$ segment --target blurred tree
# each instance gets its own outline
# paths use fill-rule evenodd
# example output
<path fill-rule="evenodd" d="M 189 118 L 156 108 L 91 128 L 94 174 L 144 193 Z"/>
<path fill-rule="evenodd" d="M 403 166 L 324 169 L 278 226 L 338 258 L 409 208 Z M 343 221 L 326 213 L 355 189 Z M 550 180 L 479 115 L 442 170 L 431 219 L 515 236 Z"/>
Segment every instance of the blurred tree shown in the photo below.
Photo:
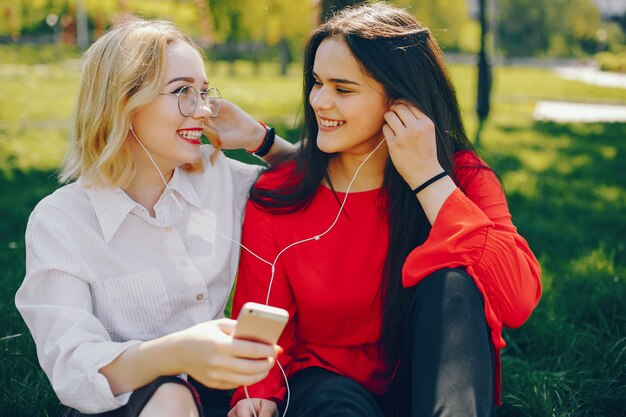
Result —
<path fill-rule="evenodd" d="M 124 9 L 117 7 L 114 8 L 114 16 L 123 11 L 138 14 L 145 18 L 160 18 L 172 21 L 186 33 L 196 39 L 201 39 L 203 35 L 202 28 L 200 21 L 202 17 L 198 11 L 197 4 L 192 0 L 118 0 L 113 2 L 118 6 L 121 2 Z M 87 0 L 97 2 L 102 0 Z M 92 16 L 91 11 L 88 15 Z"/>
<path fill-rule="evenodd" d="M 260 10 L 253 14 L 248 14 L 248 24 L 257 30 L 254 39 L 263 41 L 269 45 L 278 46 L 281 74 L 285 75 L 287 71 L 287 66 L 291 61 L 292 51 L 295 47 L 300 48 L 311 28 L 313 7 L 311 2 L 307 1 L 277 0 L 253 1 Z"/>
<path fill-rule="evenodd" d="M 347 7 L 354 6 L 361 4 L 367 3 L 367 0 L 316 0 L 320 6 L 320 14 L 319 21 L 323 22 L 327 20 L 331 17 L 337 12 Z"/>
<path fill-rule="evenodd" d="M 592 0 L 498 0 L 498 9 L 499 47 L 505 56 L 577 56 L 594 51 L 596 43 L 596 33 L 600 27 L 601 19 L 598 8 Z"/>
<path fill-rule="evenodd" d="M 548 14 L 550 21 L 561 24 L 556 26 L 556 30 L 551 34 L 549 46 L 547 53 L 550 56 L 580 56 L 595 52 L 597 43 L 597 33 L 601 26 L 601 16 L 597 5 L 591 0 L 553 0 L 548 3 Z"/>
<path fill-rule="evenodd" d="M 405 7 L 419 20 L 429 28 L 441 46 L 447 51 L 457 51 L 461 49 L 461 45 L 468 44 L 466 39 L 468 32 L 473 33 L 476 37 L 475 43 L 471 45 L 472 52 L 477 52 L 478 46 L 478 38 L 479 32 L 476 24 L 469 15 L 467 0 L 439 0 L 435 1 L 427 0 L 397 0 L 392 3 L 400 7 Z"/>
<path fill-rule="evenodd" d="M 200 16 L 196 4 L 190 0 L 81 0 L 81 5 L 86 14 L 88 28 L 91 33 L 91 40 L 98 37 L 122 12 L 136 13 L 147 18 L 154 18 L 159 17 L 174 21 L 181 28 L 194 37 L 200 37 L 201 33 Z M 0 19 L 0 36 L 12 35 L 15 39 L 21 35 L 51 35 L 51 28 L 46 23 L 46 18 L 51 14 L 59 16 L 59 24 L 64 32 L 61 37 L 67 41 L 75 42 L 76 30 L 76 22 L 77 0 L 0 0 L 0 10 L 7 19 Z"/>
<path fill-rule="evenodd" d="M 195 0 L 195 2 L 198 12 L 200 23 L 201 36 L 200 43 L 203 47 L 209 47 L 213 42 L 212 26 L 210 17 L 209 8 L 206 0 Z"/>
<path fill-rule="evenodd" d="M 210 8 L 213 15 L 216 38 L 231 43 L 233 47 L 246 44 L 251 45 L 253 58 L 257 55 L 255 51 L 262 45 L 277 46 L 280 62 L 280 73 L 285 74 L 292 55 L 292 48 L 300 48 L 311 28 L 313 7 L 311 3 L 307 1 L 277 0 L 241 0 L 236 2 L 229 0 L 210 0 Z M 232 50 L 233 57 L 238 55 L 238 51 Z"/>
<path fill-rule="evenodd" d="M 68 9 L 67 0 L 1 0 L 0 7 L 2 10 L 3 17 L 0 21 L 0 35 L 9 35 L 15 40 L 19 39 L 26 29 L 30 32 L 50 33 L 50 29 L 45 22 L 48 14 L 53 13 L 60 15 L 67 13 Z"/>

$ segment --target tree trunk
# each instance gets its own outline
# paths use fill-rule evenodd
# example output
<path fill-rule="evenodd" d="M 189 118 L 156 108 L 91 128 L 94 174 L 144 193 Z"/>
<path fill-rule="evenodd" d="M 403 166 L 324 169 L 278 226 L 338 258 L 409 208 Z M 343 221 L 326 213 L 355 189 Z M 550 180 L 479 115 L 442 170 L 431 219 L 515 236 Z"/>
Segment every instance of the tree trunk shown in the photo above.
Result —
<path fill-rule="evenodd" d="M 288 66 L 291 61 L 291 56 L 287 39 L 283 35 L 279 43 L 280 67 L 280 73 L 282 76 L 286 75 L 288 70 Z"/>
<path fill-rule="evenodd" d="M 492 83 L 492 76 L 491 65 L 489 61 L 486 44 L 486 38 L 488 30 L 488 26 L 486 16 L 486 0 L 479 0 L 479 16 L 481 28 L 480 39 L 480 50 L 478 60 L 478 72 L 477 101 L 476 110 L 478 118 L 478 126 L 475 139 L 475 145 L 477 148 L 480 144 L 480 136 L 482 129 L 490 111 L 490 95 Z"/>

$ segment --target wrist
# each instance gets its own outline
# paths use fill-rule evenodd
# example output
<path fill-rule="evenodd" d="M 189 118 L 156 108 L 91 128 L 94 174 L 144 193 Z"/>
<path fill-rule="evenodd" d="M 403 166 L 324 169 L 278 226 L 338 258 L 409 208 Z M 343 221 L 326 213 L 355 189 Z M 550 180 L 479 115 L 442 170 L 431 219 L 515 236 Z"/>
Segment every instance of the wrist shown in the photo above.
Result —
<path fill-rule="evenodd" d="M 413 191 L 415 189 L 433 177 L 444 171 L 444 169 L 439 165 L 434 166 L 414 172 L 406 182 Z"/>
<path fill-rule="evenodd" d="M 261 158 L 267 155 L 273 146 L 275 139 L 275 132 L 273 128 L 266 126 L 263 122 L 259 121 L 259 123 L 265 131 L 264 136 L 260 144 L 256 149 L 252 150 L 248 150 L 249 153 L 253 154 L 258 157 Z"/>
<path fill-rule="evenodd" d="M 250 142 L 246 148 L 247 152 L 252 154 L 256 152 L 262 145 L 266 135 L 267 127 L 261 122 L 255 124 L 254 132 L 250 136 Z"/>
<path fill-rule="evenodd" d="M 153 347 L 156 352 L 155 359 L 161 375 L 175 375 L 183 373 L 188 369 L 185 363 L 187 355 L 185 352 L 185 346 L 186 346 L 179 333 L 173 333 L 145 343 L 153 344 Z"/>

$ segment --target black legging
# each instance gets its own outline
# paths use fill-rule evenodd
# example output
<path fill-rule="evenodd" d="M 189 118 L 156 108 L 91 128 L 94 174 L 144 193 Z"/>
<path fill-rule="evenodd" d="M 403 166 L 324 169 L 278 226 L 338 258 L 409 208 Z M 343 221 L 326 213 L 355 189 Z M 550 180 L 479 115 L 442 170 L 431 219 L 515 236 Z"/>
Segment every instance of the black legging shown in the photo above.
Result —
<path fill-rule="evenodd" d="M 328 417 L 332 416 L 379 417 L 385 416 L 412 417 L 492 416 L 495 412 L 493 401 L 493 355 L 484 313 L 483 300 L 472 279 L 463 269 L 444 269 L 436 272 L 425 278 L 413 291 L 412 303 L 401 353 L 400 366 L 390 386 L 389 392 L 383 397 L 375 397 L 359 384 L 354 381 L 321 368 L 308 368 L 294 375 L 290 381 L 291 397 L 287 416 L 302 417 Z"/>

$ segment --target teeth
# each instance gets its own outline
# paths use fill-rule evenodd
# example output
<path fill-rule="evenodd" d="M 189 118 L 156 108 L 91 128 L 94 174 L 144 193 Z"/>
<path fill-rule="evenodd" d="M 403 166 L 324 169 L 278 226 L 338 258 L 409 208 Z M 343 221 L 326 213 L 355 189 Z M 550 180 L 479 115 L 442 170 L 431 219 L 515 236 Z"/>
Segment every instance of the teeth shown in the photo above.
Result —
<path fill-rule="evenodd" d="M 182 130 L 178 132 L 182 137 L 189 139 L 196 140 L 200 139 L 201 135 L 201 131 L 197 130 L 193 130 L 187 131 Z"/>
<path fill-rule="evenodd" d="M 320 119 L 320 124 L 325 127 L 334 127 L 341 126 L 346 122 L 342 121 L 335 121 Z"/>

